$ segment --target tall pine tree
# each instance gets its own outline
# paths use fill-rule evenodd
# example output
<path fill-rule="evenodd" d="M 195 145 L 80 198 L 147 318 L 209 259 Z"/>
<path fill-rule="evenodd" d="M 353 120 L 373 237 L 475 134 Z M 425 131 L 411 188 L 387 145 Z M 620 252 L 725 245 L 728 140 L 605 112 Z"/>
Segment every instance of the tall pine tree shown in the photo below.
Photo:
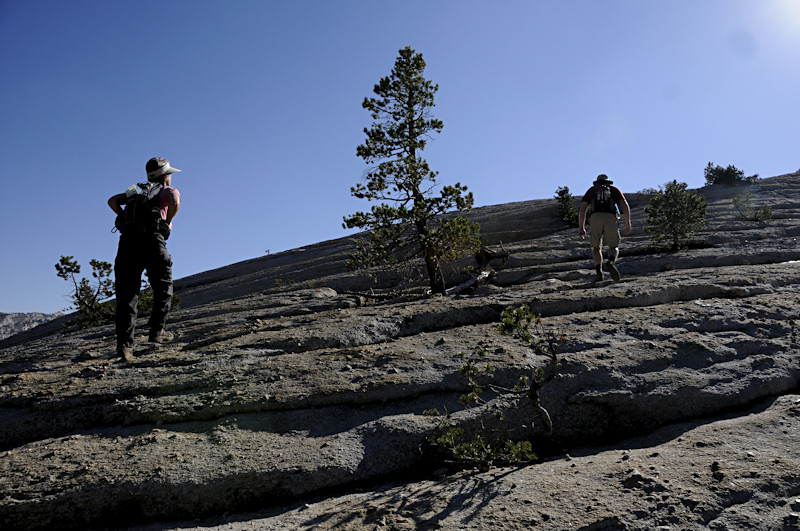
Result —
<path fill-rule="evenodd" d="M 432 171 L 421 155 L 431 134 L 442 132 L 443 122 L 433 117 L 431 111 L 438 86 L 422 76 L 426 65 L 422 55 L 407 47 L 401 50 L 390 75 L 382 78 L 373 90 L 375 96 L 364 100 L 362 106 L 370 112 L 374 122 L 370 128 L 365 128 L 366 142 L 357 147 L 357 153 L 370 167 L 365 171 L 364 181 L 351 188 L 351 194 L 357 198 L 380 202 L 368 212 L 359 211 L 344 218 L 344 227 L 368 229 L 369 237 L 356 240 L 356 249 L 347 264 L 351 268 L 363 268 L 394 263 L 416 257 L 423 258 L 432 293 L 445 293 L 442 265 L 473 252 L 479 247 L 478 224 L 459 216 L 441 216 L 448 212 L 469 210 L 473 203 L 472 193 L 459 183 L 435 191 L 438 172 Z"/>

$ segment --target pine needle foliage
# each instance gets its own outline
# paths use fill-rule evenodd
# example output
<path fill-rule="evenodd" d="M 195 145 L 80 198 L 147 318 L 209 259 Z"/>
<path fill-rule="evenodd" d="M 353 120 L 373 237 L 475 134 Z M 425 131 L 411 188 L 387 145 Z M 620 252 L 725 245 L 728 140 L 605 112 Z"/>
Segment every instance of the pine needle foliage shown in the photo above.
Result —
<path fill-rule="evenodd" d="M 560 219 L 568 224 L 570 228 L 578 228 L 578 222 L 579 210 L 575 199 L 567 186 L 557 187 L 555 196 L 558 206 L 558 211 Z"/>
<path fill-rule="evenodd" d="M 513 438 L 513 432 L 529 426 L 510 426 L 503 413 L 511 404 L 515 407 L 530 407 L 535 415 L 531 417 L 531 426 L 535 417 L 543 422 L 547 436 L 552 432 L 553 424 L 550 415 L 540 402 L 540 392 L 557 374 L 557 353 L 560 343 L 566 340 L 565 336 L 546 329 L 540 317 L 532 312 L 526 304 L 519 307 L 508 306 L 502 313 L 498 333 L 514 338 L 533 353 L 549 357 L 549 368 L 530 367 L 528 372 L 521 374 L 513 388 L 507 388 L 491 382 L 496 368 L 484 359 L 488 353 L 480 347 L 471 353 L 460 352 L 459 357 L 462 362 L 459 372 L 467 381 L 468 391 L 459 397 L 459 405 L 468 408 L 480 408 L 480 429 L 471 433 L 453 423 L 450 413 L 442 415 L 438 410 L 429 410 L 424 414 L 441 417 L 437 429 L 428 439 L 429 443 L 457 461 L 484 469 L 500 464 L 528 462 L 537 460 L 531 440 Z M 486 398 L 487 390 L 490 398 Z"/>
<path fill-rule="evenodd" d="M 408 46 L 401 50 L 390 75 L 382 78 L 374 87 L 374 97 L 365 98 L 362 105 L 374 120 L 371 127 L 365 128 L 366 141 L 357 147 L 357 155 L 371 166 L 364 172 L 364 181 L 351 188 L 351 194 L 356 198 L 379 202 L 367 212 L 359 211 L 344 218 L 343 227 L 368 229 L 368 236 L 355 241 L 356 248 L 348 260 L 348 268 L 355 269 L 390 265 L 416 258 L 423 259 L 432 293 L 445 293 L 442 265 L 472 253 L 481 245 L 478 238 L 479 225 L 458 215 L 443 216 L 451 211 L 464 212 L 473 206 L 473 194 L 459 183 L 438 188 L 437 181 L 438 172 L 433 171 L 421 154 L 432 134 L 442 132 L 443 122 L 433 116 L 431 111 L 438 86 L 423 76 L 426 64 L 422 56 Z"/>
<path fill-rule="evenodd" d="M 114 310 L 112 303 L 108 299 L 114 295 L 114 284 L 111 278 L 112 268 L 111 263 L 94 259 L 90 260 L 92 271 L 93 282 L 84 277 L 78 280 L 76 276 L 80 274 L 81 268 L 73 256 L 61 256 L 56 266 L 57 276 L 72 283 L 74 290 L 70 297 L 75 308 L 80 314 L 75 321 L 79 328 L 89 328 L 113 322 Z"/>
<path fill-rule="evenodd" d="M 737 214 L 737 219 L 744 221 L 756 221 L 761 222 L 770 220 L 773 216 L 773 212 L 770 205 L 763 205 L 757 208 L 752 205 L 752 192 L 746 191 L 732 198 L 732 205 Z"/>
<path fill-rule="evenodd" d="M 750 184 L 758 180 L 758 173 L 745 178 L 744 172 L 731 164 L 724 168 L 709 161 L 704 171 L 705 180 L 707 185 L 721 185 L 738 186 Z"/>
<path fill-rule="evenodd" d="M 73 286 L 73 293 L 69 295 L 73 305 L 79 314 L 77 318 L 67 325 L 76 325 L 78 329 L 96 327 L 114 322 L 115 307 L 111 300 L 115 294 L 114 282 L 111 277 L 114 268 L 111 263 L 95 259 L 90 260 L 93 282 L 84 277 L 78 280 L 77 276 L 81 271 L 81 265 L 71 256 L 62 255 L 59 261 L 55 266 L 58 277 L 71 282 Z M 154 296 L 152 287 L 145 281 L 138 300 L 138 316 L 150 316 L 153 308 Z M 179 306 L 182 299 L 178 296 L 173 294 L 171 310 L 176 310 Z"/>
<path fill-rule="evenodd" d="M 674 180 L 660 188 L 658 192 L 652 196 L 645 210 L 648 216 L 647 224 L 643 229 L 652 235 L 652 239 L 655 244 L 669 243 L 672 249 L 676 250 L 687 247 L 693 235 L 707 224 L 706 216 L 707 202 L 703 196 L 692 190 L 687 190 L 687 184 Z"/>

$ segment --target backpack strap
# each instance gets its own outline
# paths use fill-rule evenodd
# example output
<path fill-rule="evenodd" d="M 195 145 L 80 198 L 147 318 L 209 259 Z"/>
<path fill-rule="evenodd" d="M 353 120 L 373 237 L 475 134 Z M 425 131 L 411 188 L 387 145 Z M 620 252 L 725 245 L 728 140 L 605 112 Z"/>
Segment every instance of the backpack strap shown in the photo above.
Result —
<path fill-rule="evenodd" d="M 142 190 L 145 194 L 148 201 L 153 200 L 160 192 L 162 188 L 162 183 L 140 183 L 139 185 Z"/>

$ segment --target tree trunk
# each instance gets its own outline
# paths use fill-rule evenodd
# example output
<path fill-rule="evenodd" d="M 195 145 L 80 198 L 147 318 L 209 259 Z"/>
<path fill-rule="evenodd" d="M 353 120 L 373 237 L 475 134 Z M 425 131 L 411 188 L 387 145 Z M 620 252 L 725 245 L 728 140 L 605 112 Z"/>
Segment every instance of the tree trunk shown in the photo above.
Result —
<path fill-rule="evenodd" d="M 432 250 L 426 248 L 425 253 L 425 259 L 426 267 L 430 282 L 431 292 L 435 294 L 446 294 L 445 285 L 443 276 L 440 265 L 433 254 Z"/>
<path fill-rule="evenodd" d="M 445 294 L 445 284 L 440 264 L 436 257 L 434 250 L 430 246 L 428 239 L 429 231 L 426 219 L 416 219 L 415 224 L 420 242 L 432 293 L 437 294 Z M 414 190 L 413 194 L 415 207 L 419 203 L 424 202 L 424 197 L 417 185 Z"/>

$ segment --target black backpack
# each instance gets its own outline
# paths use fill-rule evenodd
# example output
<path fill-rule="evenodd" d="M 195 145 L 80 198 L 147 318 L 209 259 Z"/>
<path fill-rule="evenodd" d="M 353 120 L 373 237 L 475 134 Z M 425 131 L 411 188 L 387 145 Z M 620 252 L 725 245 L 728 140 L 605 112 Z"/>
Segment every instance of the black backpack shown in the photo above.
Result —
<path fill-rule="evenodd" d="M 606 184 L 597 184 L 594 188 L 594 194 L 592 200 L 592 212 L 599 212 L 616 213 L 616 207 L 613 200 L 610 185 Z"/>
<path fill-rule="evenodd" d="M 161 217 L 157 197 L 162 188 L 161 183 L 138 183 L 139 192 L 128 196 L 123 207 L 123 212 L 116 217 L 115 226 L 120 233 L 125 234 L 137 233 L 142 234 L 161 234 L 166 240 L 169 236 L 169 226 Z"/>

